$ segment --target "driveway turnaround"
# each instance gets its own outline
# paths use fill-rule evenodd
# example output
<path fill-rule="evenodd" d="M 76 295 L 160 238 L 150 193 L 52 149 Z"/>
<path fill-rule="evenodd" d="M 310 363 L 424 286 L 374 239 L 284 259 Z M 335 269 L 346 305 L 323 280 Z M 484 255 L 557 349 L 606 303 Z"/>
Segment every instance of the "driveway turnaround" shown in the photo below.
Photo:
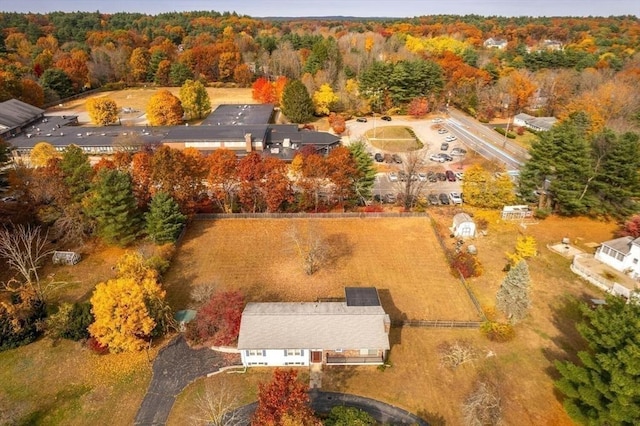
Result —
<path fill-rule="evenodd" d="M 136 416 L 135 425 L 164 425 L 168 417 L 176 398 L 185 387 L 197 378 L 219 371 L 222 367 L 236 365 L 240 362 L 226 361 L 223 354 L 207 348 L 195 350 L 188 346 L 183 336 L 179 335 L 169 345 L 161 350 L 154 362 L 152 379 L 144 399 Z"/>
<path fill-rule="evenodd" d="M 429 426 L 427 422 L 412 414 L 400 408 L 375 400 L 351 394 L 319 391 L 314 389 L 309 392 L 312 409 L 317 413 L 328 413 L 334 406 L 344 406 L 357 408 L 368 413 L 377 421 L 382 424 L 389 425 L 406 425 Z M 240 418 L 244 420 L 243 424 L 249 425 L 251 417 L 257 406 L 257 402 L 238 408 L 236 418 Z"/>

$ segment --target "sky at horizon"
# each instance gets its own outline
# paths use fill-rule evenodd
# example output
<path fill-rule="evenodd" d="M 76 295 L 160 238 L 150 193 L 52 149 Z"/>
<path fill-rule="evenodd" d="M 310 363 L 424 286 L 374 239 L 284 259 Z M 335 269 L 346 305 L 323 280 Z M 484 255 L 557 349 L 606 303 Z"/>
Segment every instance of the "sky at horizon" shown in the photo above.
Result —
<path fill-rule="evenodd" d="M 58 0 L 54 1 L 36 0 L 26 0 L 14 1 L 4 0 L 0 6 L 0 12 L 22 12 L 46 13 L 54 11 L 72 12 L 77 11 L 99 11 L 103 13 L 136 12 L 151 14 L 179 11 L 213 10 L 219 12 L 232 12 L 253 17 L 280 17 L 343 16 L 368 17 L 408 17 L 445 14 L 456 15 L 476 14 L 486 16 L 612 16 L 629 15 L 640 16 L 640 0 L 608 0 L 604 1 L 588 0 L 397 0 L 326 0 L 319 1 L 289 0 L 220 0 L 216 1 L 206 0 L 113 0 L 107 2 L 103 0 Z"/>

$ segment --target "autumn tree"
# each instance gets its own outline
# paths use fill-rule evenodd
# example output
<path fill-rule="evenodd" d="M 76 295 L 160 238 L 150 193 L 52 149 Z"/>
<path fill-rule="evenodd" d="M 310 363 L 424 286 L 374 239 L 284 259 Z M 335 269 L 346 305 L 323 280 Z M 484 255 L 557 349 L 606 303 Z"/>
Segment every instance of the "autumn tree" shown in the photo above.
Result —
<path fill-rule="evenodd" d="M 609 297 L 606 305 L 593 309 L 583 303 L 580 307 L 581 320 L 576 327 L 589 347 L 577 353 L 578 361 L 556 361 L 555 365 L 562 377 L 555 383 L 557 388 L 564 396 L 563 404 L 566 411 L 573 420 L 580 424 L 625 425 L 635 425 L 640 415 L 640 389 L 637 385 L 640 381 L 640 372 L 637 368 L 640 350 L 639 328 L 640 316 L 640 303 L 627 303 L 623 298 Z"/>
<path fill-rule="evenodd" d="M 343 133 L 346 129 L 346 122 L 344 116 L 341 114 L 336 114 L 332 112 L 329 115 L 328 120 L 331 127 L 334 132 L 339 135 Z"/>
<path fill-rule="evenodd" d="M 519 236 L 516 241 L 514 253 L 506 253 L 506 255 L 509 260 L 511 265 L 515 265 L 522 260 L 537 256 L 537 242 L 533 236 Z"/>
<path fill-rule="evenodd" d="M 505 205 L 513 204 L 515 200 L 514 189 L 514 185 L 509 175 L 503 172 L 496 173 L 492 173 L 479 165 L 473 165 L 465 171 L 464 178 L 462 185 L 462 191 L 465 196 L 465 202 L 470 205 L 485 208 L 500 208 Z"/>
<path fill-rule="evenodd" d="M 339 99 L 329 84 L 323 84 L 313 95 L 313 102 L 315 109 L 315 113 L 318 115 L 328 115 L 337 103 Z"/>
<path fill-rule="evenodd" d="M 132 180 L 133 192 L 140 210 L 145 210 L 152 197 L 151 191 L 152 175 L 152 154 L 146 151 L 140 151 L 133 155 L 130 175 Z"/>
<path fill-rule="evenodd" d="M 356 198 L 355 184 L 360 177 L 360 172 L 350 150 L 342 145 L 332 150 L 326 158 L 326 163 L 328 171 L 327 177 L 333 186 L 332 191 L 334 195 L 337 199 L 339 204 L 343 204 Z"/>
<path fill-rule="evenodd" d="M 307 275 L 312 275 L 320 269 L 326 262 L 329 252 L 329 248 L 327 242 L 318 229 L 311 227 L 309 223 L 301 225 L 293 224 L 288 228 L 287 235 L 294 247 L 294 251 L 298 256 L 302 264 L 303 269 Z"/>
<path fill-rule="evenodd" d="M 256 101 L 263 104 L 275 103 L 276 99 L 276 96 L 274 88 L 271 82 L 265 77 L 260 77 L 253 83 L 252 88 L 252 98 Z"/>
<path fill-rule="evenodd" d="M 146 277 L 140 280 L 129 277 L 120 277 L 98 284 L 91 298 L 92 310 L 95 320 L 89 327 L 90 334 L 102 345 L 108 347 L 111 352 L 122 352 L 139 351 L 145 347 L 157 324 L 149 308 L 149 302 L 154 299 L 159 300 L 164 300 L 165 292 L 153 277 Z"/>
<path fill-rule="evenodd" d="M 233 212 L 235 198 L 238 184 L 237 169 L 237 159 L 236 155 L 233 151 L 226 149 L 220 149 L 213 152 L 207 159 L 208 172 L 207 179 L 210 188 L 224 212 L 229 213 Z"/>
<path fill-rule="evenodd" d="M 291 80 L 286 84 L 282 97 L 282 110 L 284 114 L 291 122 L 298 123 L 305 123 L 309 121 L 313 115 L 313 103 L 306 88 L 300 80 Z"/>
<path fill-rule="evenodd" d="M 294 370 L 286 370 L 276 369 L 273 374 L 271 382 L 259 384 L 258 399 L 258 404 L 251 422 L 252 425 L 278 425 L 282 424 L 284 417 L 293 420 L 298 424 L 303 426 L 316 425 L 322 424 L 314 416 L 310 406 L 309 396 L 307 392 L 307 386 L 303 383 L 297 380 L 297 372 Z"/>
<path fill-rule="evenodd" d="M 421 118 L 425 116 L 429 111 L 429 104 L 427 99 L 423 97 L 418 97 L 420 98 L 415 98 L 409 103 L 408 108 L 408 113 L 415 118 Z"/>
<path fill-rule="evenodd" d="M 140 218 L 132 188 L 131 179 L 128 174 L 114 169 L 103 169 L 98 175 L 95 182 L 92 186 L 91 194 L 87 203 L 87 212 L 97 223 L 97 234 L 108 243 L 125 246 L 136 240 L 140 227 Z"/>
<path fill-rule="evenodd" d="M 624 222 L 621 226 L 617 233 L 620 236 L 630 236 L 634 238 L 640 237 L 640 214 L 636 214 L 631 217 Z"/>
<path fill-rule="evenodd" d="M 201 119 L 211 110 L 211 103 L 206 89 L 201 81 L 186 80 L 180 90 L 180 99 L 185 113 L 189 119 Z"/>
<path fill-rule="evenodd" d="M 293 190 L 291 181 L 288 175 L 288 166 L 284 161 L 275 157 L 268 156 L 264 158 L 262 167 L 263 171 L 263 177 L 259 183 L 263 195 L 267 212 L 277 212 L 287 204 L 293 201 Z"/>
<path fill-rule="evenodd" d="M 181 213 L 180 208 L 176 201 L 167 194 L 163 192 L 158 192 L 153 197 L 149 206 L 149 210 L 145 215 L 146 231 L 150 238 L 157 244 L 172 243 L 176 241 L 186 222 L 187 217 Z"/>
<path fill-rule="evenodd" d="M 119 109 L 115 101 L 106 97 L 95 97 L 87 100 L 85 104 L 90 118 L 95 125 L 104 126 L 117 122 Z"/>
<path fill-rule="evenodd" d="M 165 89 L 159 91 L 151 97 L 148 103 L 146 112 L 150 125 L 155 126 L 177 125 L 182 123 L 184 111 L 179 99 L 176 97 L 169 91 Z"/>
<path fill-rule="evenodd" d="M 508 271 L 496 295 L 496 307 L 502 311 L 508 318 L 511 323 L 515 323 L 520 321 L 525 318 L 529 311 L 531 304 L 529 293 L 530 279 L 528 266 L 525 260 L 520 260 L 517 264 Z"/>
<path fill-rule="evenodd" d="M 188 337 L 193 341 L 199 343 L 205 342 L 218 346 L 226 346 L 231 345 L 237 341 L 242 313 L 245 303 L 244 296 L 238 291 L 215 292 L 206 303 L 198 309 L 196 317 L 188 326 Z"/>
<path fill-rule="evenodd" d="M 303 209 L 312 208 L 317 211 L 320 204 L 320 196 L 327 181 L 329 170 L 325 158 L 316 153 L 311 153 L 307 155 L 300 154 L 296 156 L 301 162 L 299 171 L 296 175 L 296 183 L 301 192 L 300 202 Z M 294 157 L 294 162 L 297 160 Z"/>
<path fill-rule="evenodd" d="M 146 81 L 148 73 L 149 66 L 150 56 L 148 49 L 144 47 L 136 47 L 132 52 L 129 60 L 129 64 L 134 81 L 139 82 Z"/>
<path fill-rule="evenodd" d="M 41 167 L 46 166 L 50 159 L 57 157 L 59 157 L 59 153 L 56 151 L 55 147 L 47 142 L 38 142 L 33 148 L 30 153 L 29 158 L 31 164 L 36 167 Z"/>

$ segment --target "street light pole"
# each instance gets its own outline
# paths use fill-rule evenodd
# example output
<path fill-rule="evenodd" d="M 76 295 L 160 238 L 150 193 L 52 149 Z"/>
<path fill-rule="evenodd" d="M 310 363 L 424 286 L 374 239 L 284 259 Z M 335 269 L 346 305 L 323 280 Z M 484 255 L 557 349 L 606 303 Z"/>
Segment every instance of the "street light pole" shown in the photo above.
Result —
<path fill-rule="evenodd" d="M 507 137 L 509 130 L 510 123 L 511 119 L 511 115 L 509 113 L 509 109 L 508 111 L 509 105 L 505 103 L 505 107 L 507 111 L 508 116 L 508 120 L 505 133 L 504 135 L 504 139 L 502 148 L 504 149 L 506 146 L 507 141 Z"/>

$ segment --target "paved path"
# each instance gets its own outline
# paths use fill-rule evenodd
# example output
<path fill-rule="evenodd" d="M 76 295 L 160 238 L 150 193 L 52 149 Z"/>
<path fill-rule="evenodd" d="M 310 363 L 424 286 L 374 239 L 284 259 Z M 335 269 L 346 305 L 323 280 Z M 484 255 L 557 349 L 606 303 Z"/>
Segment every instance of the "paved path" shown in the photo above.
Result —
<path fill-rule="evenodd" d="M 390 425 L 408 425 L 429 426 L 429 423 L 410 413 L 400 408 L 375 400 L 351 394 L 319 391 L 314 389 L 309 392 L 312 409 L 318 413 L 328 413 L 334 406 L 342 406 L 355 407 L 368 413 L 381 424 Z M 249 420 L 257 406 L 257 402 L 238 408 L 236 418 L 242 419 L 241 424 L 250 425 Z"/>
<path fill-rule="evenodd" d="M 238 365 L 239 359 L 236 363 L 225 360 L 224 354 L 205 348 L 196 350 L 189 348 L 182 334 L 174 339 L 169 345 L 161 350 L 154 362 L 152 380 L 142 403 L 136 416 L 135 425 L 165 425 L 176 398 L 185 387 L 193 381 L 198 378 L 220 370 L 220 368 L 232 365 Z"/>

